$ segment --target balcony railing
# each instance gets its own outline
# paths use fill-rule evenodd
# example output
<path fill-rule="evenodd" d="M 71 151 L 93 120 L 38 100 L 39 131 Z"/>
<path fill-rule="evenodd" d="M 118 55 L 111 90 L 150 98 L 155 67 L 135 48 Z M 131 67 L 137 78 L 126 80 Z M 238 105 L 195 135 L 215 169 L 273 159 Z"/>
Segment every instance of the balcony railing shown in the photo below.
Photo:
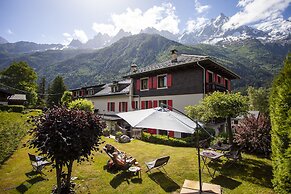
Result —
<path fill-rule="evenodd" d="M 214 83 L 206 83 L 206 87 L 205 90 L 206 88 L 206 93 L 211 93 L 215 91 L 218 91 L 223 92 L 227 91 L 227 88 L 224 86 L 220 84 Z"/>

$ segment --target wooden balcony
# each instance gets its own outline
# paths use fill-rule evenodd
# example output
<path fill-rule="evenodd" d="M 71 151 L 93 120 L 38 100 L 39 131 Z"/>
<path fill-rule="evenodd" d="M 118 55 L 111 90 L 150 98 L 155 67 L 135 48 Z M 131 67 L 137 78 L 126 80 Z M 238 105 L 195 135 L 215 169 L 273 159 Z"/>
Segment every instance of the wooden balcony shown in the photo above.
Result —
<path fill-rule="evenodd" d="M 220 84 L 214 83 L 206 83 L 206 87 L 205 89 L 206 91 L 204 92 L 209 93 L 211 93 L 215 91 L 224 92 L 229 90 L 224 86 Z"/>

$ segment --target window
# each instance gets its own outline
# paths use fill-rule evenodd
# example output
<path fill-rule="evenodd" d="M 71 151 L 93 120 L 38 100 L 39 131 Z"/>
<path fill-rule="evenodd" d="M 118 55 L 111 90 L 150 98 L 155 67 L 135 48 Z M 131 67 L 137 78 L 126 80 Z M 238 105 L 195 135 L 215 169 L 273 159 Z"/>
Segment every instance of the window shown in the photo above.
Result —
<path fill-rule="evenodd" d="M 115 109 L 115 102 L 108 102 L 108 111 L 113 111 L 114 113 Z"/>
<path fill-rule="evenodd" d="M 140 80 L 141 84 L 141 90 L 148 90 L 149 89 L 148 86 L 148 78 L 144 78 Z"/>
<path fill-rule="evenodd" d="M 159 100 L 159 107 L 163 106 L 162 105 L 162 104 L 167 105 L 167 100 Z"/>
<path fill-rule="evenodd" d="M 138 101 L 132 101 L 132 109 L 137 110 L 135 109 L 139 109 L 138 106 Z"/>
<path fill-rule="evenodd" d="M 127 112 L 127 108 L 128 108 L 127 102 L 119 102 L 119 112 Z"/>
<path fill-rule="evenodd" d="M 94 94 L 94 90 L 92 89 L 88 89 L 88 95 L 93 95 Z"/>
<path fill-rule="evenodd" d="M 213 81 L 213 73 L 208 71 L 208 83 L 212 83 Z"/>
<path fill-rule="evenodd" d="M 167 130 L 163 130 L 159 129 L 158 132 L 159 135 L 168 135 L 168 131 Z"/>
<path fill-rule="evenodd" d="M 167 86 L 167 76 L 165 75 L 159 75 L 158 77 L 157 75 L 158 83 L 158 88 L 166 88 Z"/>

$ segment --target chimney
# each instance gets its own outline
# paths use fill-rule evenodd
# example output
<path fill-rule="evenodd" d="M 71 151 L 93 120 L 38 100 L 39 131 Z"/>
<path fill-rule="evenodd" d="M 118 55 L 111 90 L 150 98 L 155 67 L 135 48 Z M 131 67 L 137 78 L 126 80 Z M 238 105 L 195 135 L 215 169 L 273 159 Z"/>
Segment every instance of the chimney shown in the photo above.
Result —
<path fill-rule="evenodd" d="M 171 62 L 174 63 L 178 62 L 177 59 L 177 52 L 179 52 L 175 49 L 174 49 L 172 50 L 171 51 Z"/>
<path fill-rule="evenodd" d="M 136 73 L 137 71 L 137 65 L 135 64 L 131 64 L 131 73 Z"/>

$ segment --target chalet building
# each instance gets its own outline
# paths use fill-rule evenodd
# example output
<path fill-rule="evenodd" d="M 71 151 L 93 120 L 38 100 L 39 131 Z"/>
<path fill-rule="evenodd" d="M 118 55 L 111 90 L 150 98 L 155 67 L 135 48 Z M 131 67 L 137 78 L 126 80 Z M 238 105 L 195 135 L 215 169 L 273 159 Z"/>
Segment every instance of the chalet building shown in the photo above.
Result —
<path fill-rule="evenodd" d="M 231 80 L 239 79 L 238 75 L 218 63 L 214 60 L 207 56 L 189 55 L 184 54 L 178 55 L 176 50 L 172 50 L 171 60 L 156 64 L 143 68 L 138 68 L 136 64 L 131 65 L 131 70 L 129 74 L 123 78 L 127 79 L 120 82 L 114 82 L 110 84 L 98 85 L 95 93 L 93 94 L 86 91 L 91 87 L 89 87 L 72 90 L 74 97 L 80 97 L 87 98 L 93 102 L 96 112 L 107 121 L 116 121 L 120 118 L 116 117 L 116 113 L 134 110 L 158 107 L 162 104 L 167 104 L 170 108 L 173 107 L 183 113 L 186 106 L 198 104 L 201 99 L 207 94 L 216 91 L 231 91 Z M 169 136 L 181 138 L 184 134 L 174 132 L 169 129 L 169 131 L 151 129 L 147 131 L 153 134 L 168 134 Z"/>
<path fill-rule="evenodd" d="M 131 72 L 128 76 L 131 80 L 132 85 L 129 97 L 129 101 L 131 102 L 131 110 L 152 108 L 160 106 L 162 103 L 175 108 L 182 112 L 186 106 L 198 104 L 200 100 L 205 96 L 203 95 L 216 91 L 231 91 L 231 80 L 235 79 L 239 79 L 239 76 L 221 65 L 209 57 L 205 56 L 189 55 L 182 54 L 178 56 L 175 49 L 172 52 L 172 59 L 168 61 L 143 68 L 139 70 L 136 65 L 132 65 Z M 167 134 L 167 131 L 151 129 L 147 131 L 154 134 Z M 182 137 L 184 134 L 175 133 L 170 131 L 169 136 Z"/>

